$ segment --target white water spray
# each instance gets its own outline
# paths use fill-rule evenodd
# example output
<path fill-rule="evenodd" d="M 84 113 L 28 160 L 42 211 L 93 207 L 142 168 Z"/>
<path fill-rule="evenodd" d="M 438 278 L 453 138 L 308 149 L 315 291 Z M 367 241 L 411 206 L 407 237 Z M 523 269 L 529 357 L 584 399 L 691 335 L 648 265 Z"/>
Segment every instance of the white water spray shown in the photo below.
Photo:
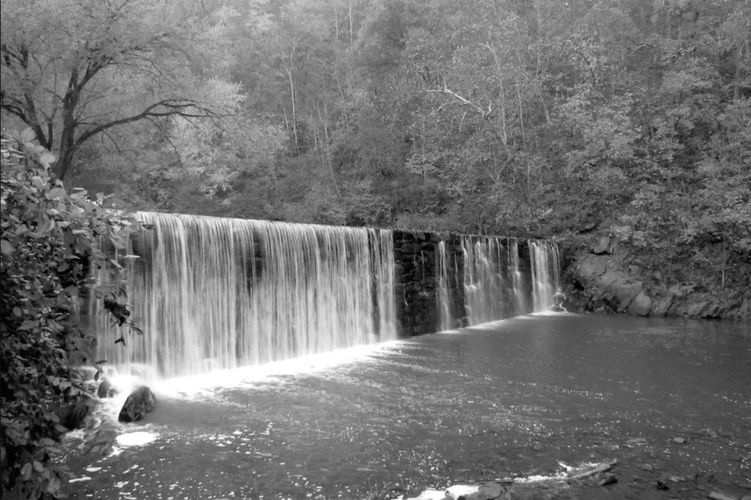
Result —
<path fill-rule="evenodd" d="M 171 377 L 257 364 L 396 338 L 393 241 L 390 231 L 153 213 L 138 213 L 138 218 L 154 227 L 133 241 L 129 252 L 142 256 L 129 265 L 127 291 L 136 323 L 148 333 L 140 336 L 125 334 L 127 348 L 112 343 L 118 335 L 108 323 L 99 300 L 93 302 L 92 318 L 102 338 L 99 343 L 100 357 L 131 372 L 139 368 L 156 371 L 139 374 L 145 378 Z"/>

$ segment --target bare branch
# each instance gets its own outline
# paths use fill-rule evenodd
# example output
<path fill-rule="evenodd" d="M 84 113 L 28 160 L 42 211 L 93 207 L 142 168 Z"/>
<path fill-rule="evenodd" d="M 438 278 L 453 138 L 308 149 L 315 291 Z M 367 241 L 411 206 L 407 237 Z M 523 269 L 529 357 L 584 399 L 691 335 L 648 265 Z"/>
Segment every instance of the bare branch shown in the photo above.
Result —
<path fill-rule="evenodd" d="M 444 84 L 444 88 L 439 90 L 440 89 L 428 89 L 427 92 L 432 93 L 437 93 L 446 94 L 451 96 L 456 99 L 460 103 L 469 106 L 480 114 L 482 118 L 487 118 L 491 114 L 493 109 L 491 101 L 486 108 L 482 107 L 465 98 L 457 93 L 451 90 Z"/>
<path fill-rule="evenodd" d="M 117 119 L 94 127 L 81 134 L 75 142 L 74 147 L 78 147 L 91 137 L 104 131 L 116 126 L 134 122 L 143 119 L 153 117 L 164 117 L 177 115 L 188 118 L 196 118 L 219 117 L 217 113 L 205 106 L 201 106 L 195 102 L 190 100 L 164 99 L 149 106 L 137 114 Z"/>

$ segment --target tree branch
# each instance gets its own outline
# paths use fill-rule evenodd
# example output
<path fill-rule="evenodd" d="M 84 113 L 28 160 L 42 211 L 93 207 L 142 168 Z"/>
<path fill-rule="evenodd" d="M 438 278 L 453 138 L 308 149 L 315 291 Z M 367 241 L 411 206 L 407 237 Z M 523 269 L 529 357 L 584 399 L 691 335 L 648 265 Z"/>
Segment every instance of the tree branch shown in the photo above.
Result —
<path fill-rule="evenodd" d="M 164 99 L 149 106 L 139 113 L 134 115 L 117 119 L 94 127 L 81 134 L 75 142 L 74 147 L 78 147 L 91 137 L 104 131 L 116 126 L 134 122 L 142 119 L 154 117 L 163 117 L 177 115 L 189 118 L 195 118 L 218 117 L 218 114 L 206 107 L 200 106 L 193 101 L 188 100 L 168 99 Z"/>
<path fill-rule="evenodd" d="M 489 102 L 487 109 L 485 109 L 478 105 L 463 97 L 455 92 L 451 90 L 444 84 L 444 89 L 428 89 L 427 92 L 432 93 L 440 93 L 449 95 L 453 97 L 459 101 L 459 103 L 470 106 L 472 108 L 480 114 L 482 118 L 486 118 L 493 112 L 492 102 Z"/>

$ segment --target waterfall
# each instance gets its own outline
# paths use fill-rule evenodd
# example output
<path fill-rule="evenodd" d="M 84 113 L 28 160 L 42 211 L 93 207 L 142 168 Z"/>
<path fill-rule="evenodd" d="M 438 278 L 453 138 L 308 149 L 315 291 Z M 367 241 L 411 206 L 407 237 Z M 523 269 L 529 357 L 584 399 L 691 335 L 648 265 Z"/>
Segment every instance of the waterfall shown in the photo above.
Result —
<path fill-rule="evenodd" d="M 523 284 L 523 275 L 521 270 L 519 254 L 519 245 L 517 239 L 510 239 L 508 243 L 508 252 L 507 256 L 508 274 L 511 278 L 513 299 L 513 314 L 524 314 L 527 310 L 527 302 L 525 298 L 525 294 Z"/>
<path fill-rule="evenodd" d="M 439 313 L 439 322 L 438 320 L 439 331 L 444 331 L 452 329 L 454 322 L 451 307 L 452 301 L 451 290 L 449 281 L 450 277 L 450 273 L 447 249 L 446 248 L 446 241 L 438 241 L 437 250 L 436 296 Z"/>
<path fill-rule="evenodd" d="M 120 366 L 145 366 L 156 371 L 156 376 L 167 377 L 261 363 L 396 338 L 393 243 L 391 231 L 154 213 L 140 213 L 136 216 L 154 229 L 144 231 L 132 240 L 128 253 L 139 255 L 128 267 L 127 294 L 136 323 L 146 331 L 145 335 L 125 335 L 127 346 L 114 345 L 111 340 L 118 336 L 101 311 L 101 300 L 93 300 L 91 316 L 99 332 L 108 339 L 99 341 L 100 358 Z"/>
<path fill-rule="evenodd" d="M 462 240 L 462 248 L 464 260 L 464 287 L 466 311 L 469 325 L 473 325 L 506 317 L 503 304 L 504 290 L 501 253 L 502 247 L 501 242 L 498 238 L 488 237 L 465 236 Z"/>
<path fill-rule="evenodd" d="M 531 272 L 532 276 L 533 306 L 535 312 L 546 311 L 550 310 L 553 305 L 553 295 L 560 286 L 559 267 L 559 254 L 557 245 L 553 242 L 537 240 L 529 240 L 528 244 L 530 255 Z"/>

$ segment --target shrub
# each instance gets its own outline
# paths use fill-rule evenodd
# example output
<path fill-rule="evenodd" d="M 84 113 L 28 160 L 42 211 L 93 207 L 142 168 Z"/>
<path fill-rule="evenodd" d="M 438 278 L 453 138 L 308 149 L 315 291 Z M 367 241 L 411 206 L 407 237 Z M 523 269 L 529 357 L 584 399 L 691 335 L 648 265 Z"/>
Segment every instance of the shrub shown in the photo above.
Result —
<path fill-rule="evenodd" d="M 120 242 L 134 226 L 133 221 L 105 211 L 82 190 L 76 190 L 71 194 L 50 173 L 49 165 L 55 158 L 35 142 L 33 134 L 28 130 L 14 138 L 2 136 L 1 142 L 1 173 L 2 193 L 0 199 L 2 237 L 0 242 L 0 396 L 2 403 L 0 457 L 0 479 L 3 495 L 33 498 L 57 496 L 64 468 L 51 460 L 62 433 L 69 430 L 60 423 L 61 409 L 89 404 L 77 366 L 83 363 L 96 364 L 91 354 L 96 340 L 80 328 L 78 310 L 78 293 L 86 285 L 90 265 L 101 265 L 107 257 L 98 250 L 97 240 L 106 237 Z M 110 291 L 110 298 L 121 304 L 122 295 Z"/>

